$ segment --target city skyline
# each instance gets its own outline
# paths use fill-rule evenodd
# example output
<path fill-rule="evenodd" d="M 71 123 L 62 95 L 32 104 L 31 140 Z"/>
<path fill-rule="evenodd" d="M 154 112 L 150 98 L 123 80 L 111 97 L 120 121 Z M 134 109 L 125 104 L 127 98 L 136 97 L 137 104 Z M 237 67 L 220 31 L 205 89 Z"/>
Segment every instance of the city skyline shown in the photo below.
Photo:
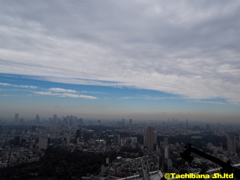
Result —
<path fill-rule="evenodd" d="M 115 119 L 166 120 L 170 118 L 176 118 L 180 120 L 220 122 L 238 122 L 240 118 L 240 76 L 239 15 L 240 2 L 232 1 L 159 1 L 105 1 L 98 3 L 91 1 L 73 1 L 69 2 L 61 1 L 43 1 L 35 2 L 21 1 L 2 2 L 0 9 L 0 38 L 3 43 L 0 46 L 0 119 L 8 118 L 14 119 L 15 113 L 19 113 L 20 117 L 33 118 L 38 114 L 42 117 L 47 117 L 57 114 L 61 116 L 69 114 L 88 119 Z"/>
<path fill-rule="evenodd" d="M 189 119 L 192 121 L 209 121 L 224 122 L 224 119 L 232 120 L 232 122 L 237 122 L 238 118 L 238 110 L 239 106 L 225 103 L 218 101 L 218 103 L 200 102 L 182 98 L 178 96 L 156 91 L 128 88 L 96 86 L 78 85 L 56 83 L 24 78 L 20 76 L 5 75 L 1 75 L 1 80 L 5 79 L 4 83 L 1 83 L 1 98 L 3 103 L 1 105 L 1 118 L 14 119 L 14 114 L 19 112 L 19 116 L 28 119 L 34 119 L 37 113 L 42 118 L 52 117 L 54 113 L 60 116 L 72 115 L 87 119 L 108 119 L 118 120 L 124 118 L 128 119 L 147 120 L 166 120 L 174 118 L 183 121 Z M 6 82 L 17 82 L 14 84 L 10 84 Z M 99 91 L 93 91 L 97 89 Z"/>

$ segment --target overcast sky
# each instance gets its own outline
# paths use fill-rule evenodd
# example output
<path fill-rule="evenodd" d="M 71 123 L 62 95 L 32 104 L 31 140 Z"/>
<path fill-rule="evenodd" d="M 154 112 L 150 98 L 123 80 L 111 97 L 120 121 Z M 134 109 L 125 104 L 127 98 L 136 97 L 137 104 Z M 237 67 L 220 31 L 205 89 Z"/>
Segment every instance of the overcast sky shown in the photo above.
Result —
<path fill-rule="evenodd" d="M 0 73 L 5 74 L 23 75 L 32 79 L 68 84 L 89 85 L 154 90 L 187 99 L 189 101 L 201 102 L 203 100 L 211 99 L 210 104 L 221 99 L 230 104 L 240 105 L 240 35 L 240 1 L 227 0 L 174 0 L 170 1 L 164 0 L 104 0 L 100 1 L 86 0 L 77 1 L 43 0 L 39 1 L 15 0 L 11 1 L 1 1 L 0 12 Z M 78 94 L 78 98 L 97 99 L 98 96 Z M 39 90 L 34 94 L 43 95 L 50 92 Z M 15 85 L 8 81 L 0 82 Z M 7 85 L 0 84 L 3 89 Z M 66 97 L 74 96 L 65 94 Z M 75 92 L 66 92 L 70 94 Z"/>

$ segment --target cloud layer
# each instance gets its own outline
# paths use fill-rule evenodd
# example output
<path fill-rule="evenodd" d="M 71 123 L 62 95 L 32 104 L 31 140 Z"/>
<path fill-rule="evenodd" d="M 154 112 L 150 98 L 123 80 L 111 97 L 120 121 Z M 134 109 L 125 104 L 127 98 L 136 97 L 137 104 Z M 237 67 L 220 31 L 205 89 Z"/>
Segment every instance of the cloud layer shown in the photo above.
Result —
<path fill-rule="evenodd" d="M 11 84 L 7 83 L 0 83 L 0 86 L 4 86 L 18 88 L 30 89 L 33 94 L 54 96 L 61 97 L 79 98 L 92 99 L 97 99 L 97 97 L 85 95 L 81 95 L 75 90 L 59 88 L 56 88 L 42 89 L 36 86 L 20 85 Z M 13 95 L 8 95 L 4 94 L 1 96 L 13 96 Z M 40 89 L 44 91 L 36 91 L 36 89 Z M 32 94 L 28 94 L 26 95 L 31 96 Z M 1 88 L 0 90 L 1 92 Z M 29 91 L 27 92 L 29 93 Z M 19 96 L 18 94 L 17 96 Z"/>
<path fill-rule="evenodd" d="M 35 91 L 37 92 L 33 92 L 33 93 L 41 95 L 47 95 L 52 96 L 63 97 L 78 98 L 93 99 L 97 99 L 96 97 L 92 96 L 82 95 L 67 93 L 54 93 L 47 91 Z"/>
<path fill-rule="evenodd" d="M 0 83 L 0 86 L 6 86 L 11 87 L 24 88 L 31 89 L 35 89 L 38 87 L 36 86 L 21 85 L 17 85 L 6 83 Z"/>
<path fill-rule="evenodd" d="M 76 93 L 76 90 L 67 89 L 59 88 L 50 88 L 49 91 L 56 92 L 63 92 L 72 93 Z"/>
<path fill-rule="evenodd" d="M 92 0 L 86 1 L 79 1 L 73 0 L 69 2 L 61 1 L 40 1 L 36 2 L 24 1 L 6 1 L 1 3 L 0 12 L 0 38 L 1 42 L 0 47 L 0 73 L 17 74 L 34 76 L 42 80 L 67 83 L 115 86 L 124 86 L 162 91 L 183 96 L 192 99 L 203 99 L 222 98 L 234 103 L 240 103 L 240 44 L 239 30 L 240 26 L 240 2 L 231 0 L 227 1 L 216 0 L 210 1 L 194 1 L 188 0 L 184 1 L 146 0 L 119 1 L 105 0 L 99 3 Z M 65 94 L 65 96 L 74 96 L 73 92 L 54 88 L 48 92 Z"/>

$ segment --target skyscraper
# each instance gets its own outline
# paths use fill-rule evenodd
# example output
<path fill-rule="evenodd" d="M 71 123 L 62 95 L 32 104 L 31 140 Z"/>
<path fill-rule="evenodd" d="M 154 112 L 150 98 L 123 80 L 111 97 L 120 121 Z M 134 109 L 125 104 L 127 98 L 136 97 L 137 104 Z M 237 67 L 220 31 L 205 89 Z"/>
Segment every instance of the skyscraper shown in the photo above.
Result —
<path fill-rule="evenodd" d="M 132 126 L 132 119 L 129 119 L 129 126 Z"/>
<path fill-rule="evenodd" d="M 163 143 L 164 147 L 168 146 L 168 138 L 166 137 L 163 138 Z"/>
<path fill-rule="evenodd" d="M 55 113 L 53 116 L 53 121 L 56 122 L 57 122 L 57 115 Z"/>
<path fill-rule="evenodd" d="M 41 149 L 46 150 L 48 146 L 48 139 L 46 138 L 41 137 L 43 138 L 39 138 L 39 149 Z"/>
<path fill-rule="evenodd" d="M 155 135 L 154 128 L 152 127 L 147 127 L 147 129 L 146 133 L 144 137 L 144 146 L 146 146 L 149 151 L 152 152 L 154 149 L 154 144 L 156 144 L 157 140 L 156 133 Z"/>
<path fill-rule="evenodd" d="M 230 133 L 226 133 L 227 145 L 227 150 L 229 155 L 237 153 L 236 152 L 236 144 L 234 134 Z"/>
<path fill-rule="evenodd" d="M 87 142 L 91 139 L 93 139 L 93 137 L 94 131 L 92 130 L 84 130 L 83 133 L 83 139 L 86 143 Z"/>
<path fill-rule="evenodd" d="M 113 138 L 113 141 L 114 145 L 120 145 L 120 141 L 121 139 L 119 134 L 115 134 Z"/>
<path fill-rule="evenodd" d="M 40 119 L 39 115 L 37 113 L 36 118 L 36 123 L 39 123 Z"/>
<path fill-rule="evenodd" d="M 165 159 L 169 159 L 169 147 L 167 145 L 164 149 L 164 155 Z"/>
<path fill-rule="evenodd" d="M 125 119 L 122 119 L 122 126 L 126 125 L 125 124 Z"/>
<path fill-rule="evenodd" d="M 83 118 L 79 118 L 78 121 L 79 124 L 83 124 Z"/>
<path fill-rule="evenodd" d="M 82 132 L 81 128 L 79 129 L 77 129 L 76 133 L 76 137 L 78 141 L 82 141 Z"/>
<path fill-rule="evenodd" d="M 18 122 L 19 116 L 19 114 L 17 113 L 15 113 L 15 120 L 14 118 L 15 122 Z"/>

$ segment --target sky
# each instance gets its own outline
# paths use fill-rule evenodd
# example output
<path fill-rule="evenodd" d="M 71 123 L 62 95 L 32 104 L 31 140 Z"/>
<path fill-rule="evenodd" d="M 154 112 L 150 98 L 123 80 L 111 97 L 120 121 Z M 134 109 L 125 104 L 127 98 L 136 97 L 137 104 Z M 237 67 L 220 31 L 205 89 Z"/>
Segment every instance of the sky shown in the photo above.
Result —
<path fill-rule="evenodd" d="M 1 1 L 0 14 L 0 118 L 13 118 L 15 113 L 19 113 L 21 117 L 34 118 L 37 113 L 42 117 L 52 116 L 53 114 L 64 115 L 75 115 L 79 117 L 92 119 L 120 119 L 165 120 L 171 118 L 207 121 L 236 122 L 240 120 L 240 20 L 240 2 L 232 0 L 227 1 L 219 0 L 174 0 L 170 1 L 164 0 L 103 0 L 98 2 L 93 0 L 81 1 L 75 0 L 65 1 L 61 0 L 43 1 L 12 0 L 14 1 Z"/>

